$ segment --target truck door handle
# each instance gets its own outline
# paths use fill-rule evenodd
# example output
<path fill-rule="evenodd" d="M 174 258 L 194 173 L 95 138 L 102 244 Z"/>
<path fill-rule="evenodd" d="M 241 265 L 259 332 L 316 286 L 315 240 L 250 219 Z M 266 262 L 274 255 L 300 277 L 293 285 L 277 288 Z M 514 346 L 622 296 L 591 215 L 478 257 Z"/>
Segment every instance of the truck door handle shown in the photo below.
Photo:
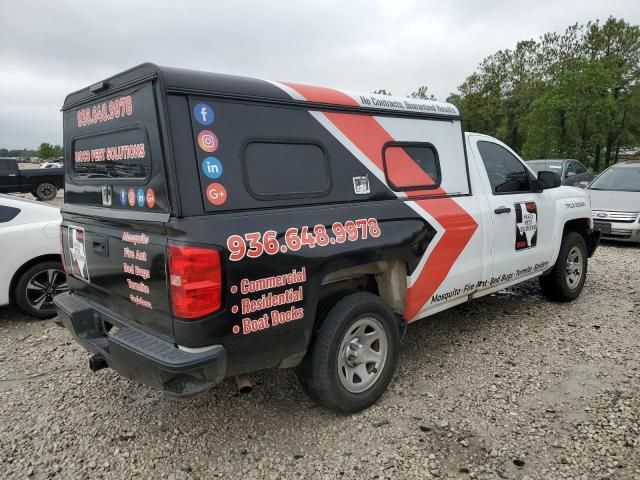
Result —
<path fill-rule="evenodd" d="M 92 240 L 93 251 L 99 255 L 107 257 L 108 255 L 108 246 L 107 239 L 102 237 L 97 237 Z"/>
<path fill-rule="evenodd" d="M 509 213 L 511 210 L 511 208 L 503 206 L 496 208 L 494 211 L 495 214 L 500 214 Z"/>
<path fill-rule="evenodd" d="M 13 173 L 14 174 L 10 174 L 7 176 L 13 177 L 17 176 L 17 174 Z"/>

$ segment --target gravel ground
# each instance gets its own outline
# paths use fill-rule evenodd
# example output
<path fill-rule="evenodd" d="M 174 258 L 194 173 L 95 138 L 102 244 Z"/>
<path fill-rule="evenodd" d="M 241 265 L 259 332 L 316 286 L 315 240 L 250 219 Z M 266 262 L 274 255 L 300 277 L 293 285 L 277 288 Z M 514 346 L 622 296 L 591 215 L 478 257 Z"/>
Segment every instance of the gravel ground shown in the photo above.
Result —
<path fill-rule="evenodd" d="M 240 395 L 230 379 L 203 396 L 189 401 L 175 401 L 106 370 L 93 374 L 87 369 L 87 354 L 53 323 L 32 321 L 13 308 L 0 309 L 0 478 L 160 478 L 179 479 L 242 478 L 585 478 L 640 478 L 640 321 L 640 248 L 605 245 L 594 255 L 583 295 L 572 304 L 553 304 L 543 299 L 535 282 L 451 310 L 411 325 L 404 339 L 397 374 L 386 395 L 370 410 L 345 418 L 313 405 L 304 395 L 291 371 L 275 370 L 253 374 L 254 391 Z"/>

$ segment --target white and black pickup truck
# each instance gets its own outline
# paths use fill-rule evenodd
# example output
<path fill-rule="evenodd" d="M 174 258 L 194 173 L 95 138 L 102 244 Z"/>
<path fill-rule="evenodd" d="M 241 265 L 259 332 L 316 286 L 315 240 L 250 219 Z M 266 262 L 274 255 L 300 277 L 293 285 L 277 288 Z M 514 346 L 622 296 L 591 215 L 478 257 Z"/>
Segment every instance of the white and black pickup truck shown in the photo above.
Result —
<path fill-rule="evenodd" d="M 64 104 L 65 197 L 62 236 L 70 292 L 55 297 L 60 322 L 92 353 L 91 369 L 107 367 L 180 398 L 203 392 L 225 378 L 271 367 L 295 367 L 305 389 L 323 405 L 346 413 L 361 410 L 377 400 L 391 380 L 399 353 L 400 334 L 406 324 L 537 276 L 545 295 L 556 301 L 578 298 L 586 278 L 587 260 L 597 247 L 600 234 L 593 231 L 589 197 L 583 189 L 561 186 L 558 174 L 542 171 L 536 176 L 515 152 L 495 138 L 463 132 L 460 115 L 455 105 L 423 100 L 352 93 L 326 88 L 170 68 L 144 64 L 69 95 Z"/>

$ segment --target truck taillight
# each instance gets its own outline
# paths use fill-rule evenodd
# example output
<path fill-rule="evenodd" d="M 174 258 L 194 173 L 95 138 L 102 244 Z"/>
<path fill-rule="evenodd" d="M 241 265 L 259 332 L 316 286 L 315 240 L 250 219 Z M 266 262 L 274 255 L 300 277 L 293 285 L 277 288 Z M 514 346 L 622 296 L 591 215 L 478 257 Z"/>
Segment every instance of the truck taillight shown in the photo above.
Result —
<path fill-rule="evenodd" d="M 216 311 L 221 307 L 222 299 L 222 277 L 220 255 L 218 250 L 207 248 L 170 244 L 168 248 L 169 266 L 169 278 L 171 297 L 172 313 L 176 317 L 184 319 L 195 319 Z"/>
<path fill-rule="evenodd" d="M 66 273 L 66 265 L 64 247 L 63 238 L 65 230 L 64 226 L 60 225 L 59 240 L 61 259 L 63 269 Z"/>

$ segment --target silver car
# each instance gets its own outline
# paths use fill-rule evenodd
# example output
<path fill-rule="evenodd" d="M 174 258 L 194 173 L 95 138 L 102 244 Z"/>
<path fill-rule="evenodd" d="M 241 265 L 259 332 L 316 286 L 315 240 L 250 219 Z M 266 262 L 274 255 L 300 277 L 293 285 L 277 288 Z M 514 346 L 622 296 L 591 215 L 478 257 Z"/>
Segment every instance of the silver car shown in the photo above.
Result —
<path fill-rule="evenodd" d="M 608 168 L 595 179 L 587 188 L 590 196 L 594 223 L 594 229 L 602 231 L 602 238 L 631 242 L 640 242 L 640 161 L 629 161 L 622 163 L 616 164 Z"/>
<path fill-rule="evenodd" d="M 527 165 L 537 174 L 540 170 L 545 170 L 554 172 L 560 175 L 562 185 L 573 186 L 581 188 L 585 188 L 594 177 L 593 173 L 585 167 L 582 163 L 577 160 L 571 159 L 542 159 L 540 160 L 531 160 L 527 161 Z"/>

